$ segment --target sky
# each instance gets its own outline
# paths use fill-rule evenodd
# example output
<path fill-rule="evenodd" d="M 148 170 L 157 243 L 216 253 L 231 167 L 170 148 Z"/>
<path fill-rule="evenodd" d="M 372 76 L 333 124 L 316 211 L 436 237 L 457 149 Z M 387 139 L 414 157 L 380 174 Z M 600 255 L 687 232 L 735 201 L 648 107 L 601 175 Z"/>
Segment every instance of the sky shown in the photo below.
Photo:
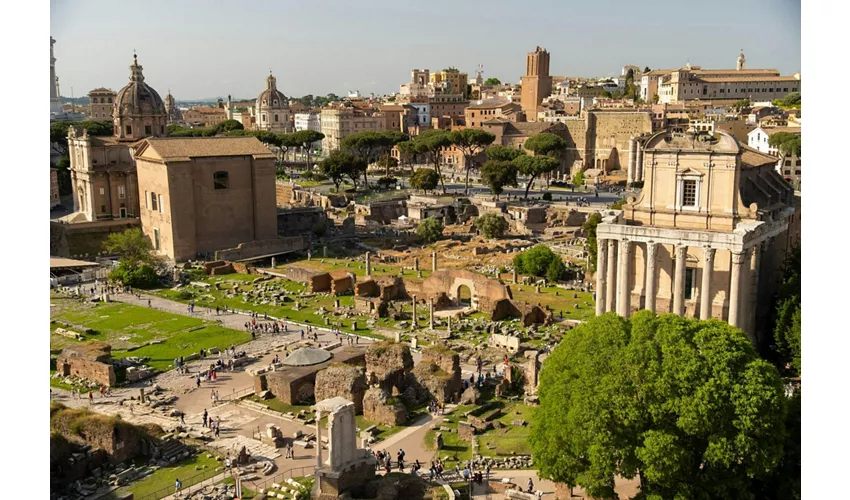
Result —
<path fill-rule="evenodd" d="M 672 70 L 688 63 L 705 68 L 734 68 L 740 49 L 744 50 L 749 68 L 774 68 L 787 76 L 801 70 L 800 0 L 716 0 L 710 3 L 682 2 L 671 4 L 662 0 L 570 2 L 554 0 L 523 1 L 435 0 L 413 2 L 372 0 L 366 2 L 265 0 L 243 2 L 200 0 L 121 2 L 101 0 L 51 0 L 50 29 L 55 40 L 56 69 L 62 96 L 80 96 L 99 86 L 118 90 L 127 83 L 134 49 L 143 68 L 146 82 L 164 96 L 170 90 L 177 100 L 196 100 L 220 97 L 255 98 L 265 87 L 265 79 L 271 69 L 276 77 L 278 89 L 288 96 L 344 94 L 352 90 L 380 95 L 398 91 L 399 85 L 409 81 L 411 68 L 438 70 L 453 66 L 473 76 L 481 64 L 484 76 L 517 83 L 525 70 L 525 54 L 540 46 L 550 51 L 550 74 L 562 76 L 617 76 L 625 64 Z"/>

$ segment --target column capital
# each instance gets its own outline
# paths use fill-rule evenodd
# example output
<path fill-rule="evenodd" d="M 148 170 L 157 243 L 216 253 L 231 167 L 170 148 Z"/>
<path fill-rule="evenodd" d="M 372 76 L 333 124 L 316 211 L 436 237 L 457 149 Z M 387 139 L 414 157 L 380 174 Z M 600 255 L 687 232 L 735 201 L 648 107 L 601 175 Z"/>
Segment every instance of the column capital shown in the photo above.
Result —
<path fill-rule="evenodd" d="M 716 249 L 711 247 L 703 247 L 704 257 L 707 262 L 713 262 L 713 261 L 715 257 Z"/>
<path fill-rule="evenodd" d="M 682 259 L 686 258 L 686 257 L 688 246 L 684 244 L 676 244 L 675 247 L 676 258 L 682 258 Z"/>
<path fill-rule="evenodd" d="M 737 265 L 743 264 L 749 251 L 747 250 L 743 250 L 745 251 L 737 252 L 733 251 L 731 254 L 732 258 L 732 263 L 735 264 L 739 264 Z"/>

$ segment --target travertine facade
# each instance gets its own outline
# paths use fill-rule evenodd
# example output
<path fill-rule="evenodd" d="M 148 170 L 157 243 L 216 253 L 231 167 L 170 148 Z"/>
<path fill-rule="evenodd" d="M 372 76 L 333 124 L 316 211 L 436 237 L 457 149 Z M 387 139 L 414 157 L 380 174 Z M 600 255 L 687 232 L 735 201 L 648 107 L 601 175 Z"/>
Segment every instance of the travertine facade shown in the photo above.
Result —
<path fill-rule="evenodd" d="M 321 131 L 325 136 L 322 140 L 322 151 L 324 155 L 340 147 L 340 142 L 346 137 L 354 133 L 365 131 L 382 131 L 387 129 L 387 122 L 385 116 L 374 109 L 365 108 L 348 105 L 342 105 L 323 108 L 320 117 Z"/>
<path fill-rule="evenodd" d="M 762 317 L 768 308 L 777 270 L 786 251 L 799 238 L 792 189 L 774 170 L 775 158 L 740 145 L 731 135 L 720 132 L 713 136 L 658 132 L 646 142 L 643 156 L 644 186 L 637 198 L 630 197 L 621 211 L 605 211 L 597 232 L 598 250 L 596 295 L 597 315 L 612 310 L 625 317 L 640 309 L 673 313 L 691 317 L 724 319 L 756 338 L 756 317 Z"/>
<path fill-rule="evenodd" d="M 143 199 L 141 210 L 142 228 L 157 253 L 179 262 L 197 258 L 198 254 L 234 247 L 243 242 L 273 240 L 277 238 L 275 190 L 275 156 L 255 137 L 214 137 L 210 138 L 150 138 L 139 144 L 135 154 L 139 183 L 138 193 Z"/>

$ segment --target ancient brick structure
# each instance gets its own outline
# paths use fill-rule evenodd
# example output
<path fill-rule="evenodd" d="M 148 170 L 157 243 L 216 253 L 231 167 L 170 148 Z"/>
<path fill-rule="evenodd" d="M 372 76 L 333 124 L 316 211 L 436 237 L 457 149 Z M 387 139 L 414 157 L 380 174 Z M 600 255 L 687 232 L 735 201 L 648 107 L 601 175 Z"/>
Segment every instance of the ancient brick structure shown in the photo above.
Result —
<path fill-rule="evenodd" d="M 459 269 L 441 270 L 434 272 L 420 284 L 410 281 L 405 281 L 404 286 L 408 295 L 416 295 L 426 300 L 433 298 L 439 309 L 441 297 L 446 296 L 455 305 L 459 305 L 462 287 L 468 288 L 471 298 L 469 306 L 475 309 L 486 312 L 491 312 L 499 300 L 511 298 L 510 290 L 500 282 L 475 272 Z"/>
<path fill-rule="evenodd" d="M 342 364 L 332 364 L 316 374 L 315 385 L 315 400 L 322 400 L 338 396 L 354 402 L 356 413 L 363 413 L 363 397 L 367 387 L 364 367 L 360 367 Z"/>
<path fill-rule="evenodd" d="M 389 426 L 401 425 L 405 423 L 407 414 L 406 408 L 401 402 L 394 398 L 386 391 L 378 387 L 373 387 L 366 391 L 363 398 L 363 414 L 365 419 L 374 422 Z"/>
<path fill-rule="evenodd" d="M 116 377 L 111 361 L 111 345 L 99 342 L 87 342 L 79 345 L 65 348 L 57 358 L 56 370 L 64 376 L 80 377 L 108 387 L 114 386 L 116 382 Z"/>
<path fill-rule="evenodd" d="M 405 390 L 406 375 L 412 369 L 414 364 L 408 345 L 404 344 L 388 342 L 377 342 L 368 346 L 366 352 L 366 376 L 370 385 L 378 385 L 389 392 L 395 387 L 400 393 Z"/>
<path fill-rule="evenodd" d="M 267 390 L 271 392 L 276 398 L 287 404 L 297 404 L 309 401 L 314 397 L 317 373 L 332 363 L 343 363 L 356 366 L 364 363 L 364 355 L 361 349 L 346 346 L 331 351 L 332 356 L 330 360 L 310 366 L 287 366 L 285 370 L 268 372 L 255 375 L 254 380 L 255 391 L 258 393 Z"/>
<path fill-rule="evenodd" d="M 455 400 L 459 397 L 462 386 L 461 373 L 458 354 L 446 348 L 439 346 L 431 346 L 422 351 L 422 360 L 414 369 L 412 373 L 421 387 L 430 397 L 442 403 L 447 403 Z"/>

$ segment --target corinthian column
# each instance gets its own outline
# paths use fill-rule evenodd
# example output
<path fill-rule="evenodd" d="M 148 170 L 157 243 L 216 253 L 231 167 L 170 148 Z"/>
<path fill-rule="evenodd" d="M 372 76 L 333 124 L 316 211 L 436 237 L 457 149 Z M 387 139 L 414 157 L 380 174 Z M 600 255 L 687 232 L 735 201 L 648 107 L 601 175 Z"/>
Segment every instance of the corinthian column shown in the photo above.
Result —
<path fill-rule="evenodd" d="M 647 250 L 646 255 L 646 278 L 645 292 L 646 296 L 645 301 L 645 309 L 655 312 L 656 288 L 656 272 L 657 250 L 657 243 L 653 242 L 648 242 L 646 245 Z"/>
<path fill-rule="evenodd" d="M 608 254 L 608 261 L 606 265 L 606 271 L 607 277 L 605 311 L 607 312 L 611 312 L 615 311 L 616 272 L 617 268 L 617 251 L 616 240 L 611 239 L 607 240 Z"/>
<path fill-rule="evenodd" d="M 733 326 L 740 327 L 739 321 L 740 309 L 739 311 L 740 300 L 741 276 L 742 278 L 744 264 L 746 260 L 746 252 L 732 252 L 732 257 L 731 276 L 729 294 L 729 306 L 728 323 Z"/>
<path fill-rule="evenodd" d="M 751 339 L 755 339 L 755 320 L 757 301 L 759 275 L 759 271 L 762 253 L 762 245 L 759 244 L 752 248 L 752 252 L 750 257 L 749 282 L 748 288 L 750 293 L 745 295 L 747 298 L 743 314 L 746 320 L 744 323 L 745 327 L 745 332 L 749 335 Z"/>
<path fill-rule="evenodd" d="M 597 239 L 597 261 L 596 284 L 596 316 L 602 315 L 606 311 L 605 307 L 606 303 L 606 278 L 607 252 L 608 248 L 607 244 L 607 240 Z"/>
<path fill-rule="evenodd" d="M 630 241 L 624 239 L 619 241 L 619 254 L 618 258 L 619 268 L 619 274 L 617 280 L 618 295 L 617 302 L 617 311 L 620 316 L 628 317 L 630 310 L 630 302 L 629 275 L 632 250 L 632 245 Z"/>
<path fill-rule="evenodd" d="M 682 316 L 684 315 L 685 278 L 687 247 L 688 246 L 681 244 L 675 246 L 675 272 L 674 279 L 673 302 L 673 313 Z"/>
<path fill-rule="evenodd" d="M 704 320 L 711 318 L 712 312 L 711 281 L 712 277 L 715 253 L 715 249 L 707 247 L 703 249 L 704 255 L 704 260 L 702 272 L 702 280 L 700 290 L 700 319 Z"/>

